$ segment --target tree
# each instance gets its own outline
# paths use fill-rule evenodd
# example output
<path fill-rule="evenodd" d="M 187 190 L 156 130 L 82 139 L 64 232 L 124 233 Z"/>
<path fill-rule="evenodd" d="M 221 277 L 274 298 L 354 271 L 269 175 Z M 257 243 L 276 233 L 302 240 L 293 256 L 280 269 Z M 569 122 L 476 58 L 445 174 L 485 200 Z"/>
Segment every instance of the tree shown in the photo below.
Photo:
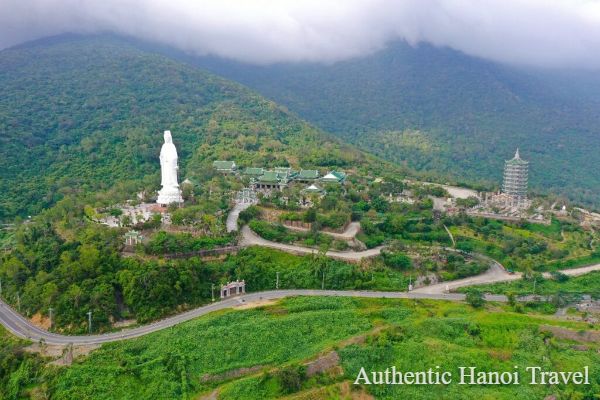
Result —
<path fill-rule="evenodd" d="M 304 366 L 294 365 L 290 365 L 280 370 L 276 375 L 280 383 L 283 394 L 288 394 L 293 393 L 298 391 L 302 388 L 302 384 L 306 377 L 306 369 Z"/>
<path fill-rule="evenodd" d="M 466 298 L 466 302 L 475 308 L 482 308 L 485 303 L 485 299 L 483 294 L 480 290 L 472 288 L 467 291 Z"/>
<path fill-rule="evenodd" d="M 406 254 L 399 252 L 395 253 L 387 252 L 383 252 L 384 263 L 388 266 L 396 269 L 405 270 L 412 266 L 412 261 Z"/>
<path fill-rule="evenodd" d="M 312 223 L 316 221 L 317 217 L 317 214 L 315 208 L 311 207 L 305 212 L 303 220 L 308 223 Z"/>
<path fill-rule="evenodd" d="M 514 292 L 508 292 L 507 295 L 508 302 L 510 306 L 514 307 L 516 303 L 516 296 Z"/>
<path fill-rule="evenodd" d="M 379 196 L 372 201 L 372 205 L 375 210 L 380 213 L 385 213 L 389 208 L 389 204 L 385 199 L 380 196 Z"/>

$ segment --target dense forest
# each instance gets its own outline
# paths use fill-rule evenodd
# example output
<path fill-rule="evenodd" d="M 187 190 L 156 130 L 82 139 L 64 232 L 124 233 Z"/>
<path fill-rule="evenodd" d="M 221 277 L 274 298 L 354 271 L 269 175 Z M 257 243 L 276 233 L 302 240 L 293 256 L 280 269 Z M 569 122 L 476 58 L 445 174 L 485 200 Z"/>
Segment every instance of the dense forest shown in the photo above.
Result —
<path fill-rule="evenodd" d="M 456 51 L 424 44 L 414 47 L 399 41 L 374 54 L 329 65 L 313 64 L 279 64 L 267 66 L 254 66 L 209 57 L 195 58 L 170 53 L 225 77 L 244 83 L 322 128 L 387 159 L 431 175 L 444 176 L 451 181 L 476 183 L 499 187 L 504 160 L 511 158 L 517 147 L 521 147 L 521 154 L 532 163 L 530 176 L 533 190 L 559 194 L 576 201 L 598 206 L 600 202 L 600 172 L 587 166 L 600 164 L 600 114 L 598 110 L 598 79 L 593 74 L 558 71 L 523 70 L 470 57 Z"/>
<path fill-rule="evenodd" d="M 360 166 L 368 157 L 349 147 L 338 143 L 271 102 L 241 86 L 179 62 L 140 50 L 116 38 L 70 36 L 44 40 L 0 52 L 0 85 L 3 89 L 0 106 L 0 220 L 9 220 L 16 216 L 35 215 L 66 195 L 114 188 L 116 182 L 131 182 L 130 191 L 159 188 L 159 171 L 158 154 L 163 141 L 162 130 L 171 129 L 179 153 L 182 180 L 187 177 L 199 183 L 211 178 L 210 162 L 216 158 L 231 159 L 242 165 L 273 166 L 309 166 L 342 165 L 346 167 Z"/>

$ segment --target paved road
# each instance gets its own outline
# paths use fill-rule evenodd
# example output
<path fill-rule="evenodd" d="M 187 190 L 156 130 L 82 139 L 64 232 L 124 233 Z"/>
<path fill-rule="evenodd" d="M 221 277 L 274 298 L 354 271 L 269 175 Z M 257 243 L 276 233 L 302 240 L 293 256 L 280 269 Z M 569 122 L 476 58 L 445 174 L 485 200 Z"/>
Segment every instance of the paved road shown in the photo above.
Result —
<path fill-rule="evenodd" d="M 492 261 L 491 267 L 486 272 L 482 274 L 462 279 L 421 287 L 414 290 L 415 293 L 432 294 L 439 294 L 454 290 L 461 287 L 509 281 L 521 279 L 521 273 L 509 274 L 499 263 Z"/>
<path fill-rule="evenodd" d="M 90 344 L 98 344 L 134 338 L 164 329 L 218 310 L 235 307 L 244 303 L 262 300 L 272 300 L 292 296 L 329 296 L 352 297 L 387 298 L 406 298 L 462 301 L 466 297 L 462 294 L 452 293 L 445 293 L 446 285 L 452 289 L 464 286 L 518 279 L 520 274 L 507 274 L 498 263 L 483 275 L 421 288 L 408 292 L 346 291 L 322 290 L 283 290 L 252 293 L 203 306 L 150 324 L 117 332 L 100 335 L 78 336 L 68 336 L 50 333 L 34 325 L 8 305 L 0 299 L 0 323 L 17 336 L 35 341 L 42 339 L 48 344 L 64 345 L 69 344 L 81 345 Z M 571 276 L 575 276 L 594 271 L 600 270 L 600 264 L 596 265 L 563 271 Z M 486 300 L 503 302 L 507 300 L 504 295 L 487 295 Z"/>
<path fill-rule="evenodd" d="M 360 222 L 351 222 L 343 232 L 339 233 L 334 232 L 330 232 L 323 230 L 320 231 L 320 233 L 328 235 L 341 240 L 353 240 L 360 230 Z M 291 226 L 287 225 L 283 225 L 288 229 L 297 231 L 308 232 L 309 230 L 308 228 Z"/>
<path fill-rule="evenodd" d="M 600 264 L 594 264 L 596 265 L 592 265 L 583 267 L 561 270 L 560 272 L 566 275 L 571 276 L 578 276 L 586 274 L 590 272 L 596 271 L 600 271 Z M 551 273 L 544 273 L 543 275 L 546 279 L 551 277 Z"/>
<path fill-rule="evenodd" d="M 405 298 L 462 301 L 466 297 L 462 294 L 433 294 L 398 292 L 354 291 L 312 290 L 281 290 L 277 291 L 268 291 L 248 294 L 206 305 L 172 317 L 146 325 L 117 332 L 100 335 L 78 336 L 67 336 L 48 332 L 34 325 L 4 302 L 0 300 L 0 323 L 17 336 L 37 342 L 42 339 L 48 344 L 57 345 L 65 345 L 69 344 L 78 345 L 100 344 L 134 338 L 167 328 L 218 310 L 235 307 L 250 302 L 264 300 L 273 300 L 291 296 L 327 296 L 381 298 Z M 501 295 L 491 295 L 486 298 L 491 301 L 507 301 L 506 297 Z"/>
<path fill-rule="evenodd" d="M 445 293 L 447 288 L 451 290 L 459 287 L 520 279 L 521 274 L 508 274 L 500 264 L 492 260 L 492 267 L 485 273 L 478 276 L 421 288 L 409 292 L 343 291 L 321 290 L 284 290 L 253 293 L 203 306 L 150 324 L 117 332 L 100 335 L 78 336 L 67 336 L 48 332 L 34 325 L 0 299 L 0 323 L 17 336 L 35 341 L 43 340 L 48 344 L 64 345 L 69 344 L 79 345 L 92 344 L 98 344 L 134 338 L 164 329 L 215 311 L 233 307 L 249 302 L 264 300 L 278 299 L 290 296 L 331 296 L 385 298 L 421 298 L 443 300 L 462 301 L 466 297 L 462 294 Z M 261 238 L 245 226 L 242 230 L 242 244 L 270 247 L 299 254 L 316 253 L 314 249 L 271 242 Z M 375 256 L 381 252 L 382 247 L 361 252 L 341 252 L 331 251 L 326 254 L 330 257 L 354 261 L 367 257 Z M 600 270 L 600 264 L 560 271 L 571 276 L 577 276 L 590 272 Z M 485 299 L 493 301 L 507 301 L 506 297 L 502 295 L 488 295 Z M 244 208 L 242 204 L 238 209 L 237 214 Z M 231 220 L 237 224 L 237 215 Z"/>
<path fill-rule="evenodd" d="M 239 217 L 240 212 L 250 207 L 253 203 L 236 203 L 234 207 L 229 214 L 226 221 L 226 226 L 227 232 L 233 232 L 238 230 L 237 222 Z"/>
<path fill-rule="evenodd" d="M 241 228 L 242 237 L 240 243 L 241 246 L 253 246 L 253 245 L 277 249 L 295 254 L 303 255 L 308 254 L 318 254 L 318 250 L 316 249 L 299 246 L 295 245 L 278 243 L 267 240 L 259 236 L 251 230 L 247 225 Z M 375 248 L 363 251 L 336 251 L 332 250 L 327 252 L 326 255 L 332 258 L 347 261 L 355 262 L 367 258 L 374 257 L 380 254 L 384 246 L 380 246 Z"/>

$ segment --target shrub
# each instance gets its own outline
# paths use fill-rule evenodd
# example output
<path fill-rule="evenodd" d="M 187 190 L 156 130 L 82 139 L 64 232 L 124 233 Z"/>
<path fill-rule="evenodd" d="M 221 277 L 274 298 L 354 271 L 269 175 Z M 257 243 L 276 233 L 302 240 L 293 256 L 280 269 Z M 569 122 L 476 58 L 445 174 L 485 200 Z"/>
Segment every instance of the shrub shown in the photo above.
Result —
<path fill-rule="evenodd" d="M 239 215 L 239 221 L 243 224 L 247 224 L 252 220 L 257 218 L 260 217 L 261 213 L 260 209 L 255 206 L 251 206 L 245 210 L 241 211 Z"/>
<path fill-rule="evenodd" d="M 405 254 L 400 252 L 396 253 L 386 252 L 382 253 L 385 265 L 397 269 L 404 270 L 410 268 L 412 265 L 412 260 Z"/>
<path fill-rule="evenodd" d="M 472 306 L 473 307 L 478 308 L 482 307 L 485 303 L 485 299 L 482 292 L 478 290 L 473 288 L 473 289 L 468 290 L 466 294 L 466 302 Z"/>

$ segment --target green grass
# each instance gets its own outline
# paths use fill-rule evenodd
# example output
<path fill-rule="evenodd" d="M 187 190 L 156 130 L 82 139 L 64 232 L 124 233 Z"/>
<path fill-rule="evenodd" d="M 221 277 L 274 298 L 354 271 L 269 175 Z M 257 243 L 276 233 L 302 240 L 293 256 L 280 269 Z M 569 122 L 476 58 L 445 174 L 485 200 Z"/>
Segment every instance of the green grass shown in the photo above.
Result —
<path fill-rule="evenodd" d="M 578 369 L 589 364 L 593 383 L 587 387 L 548 387 L 531 385 L 505 386 L 471 386 L 452 384 L 448 386 L 369 386 L 364 388 L 378 399 L 412 398 L 417 399 L 457 398 L 466 399 L 525 399 L 542 398 L 552 393 L 564 394 L 576 392 L 590 394 L 598 391 L 600 357 L 596 351 L 597 344 L 589 344 L 588 351 L 573 351 L 569 344 L 556 338 L 544 342 L 546 335 L 537 331 L 540 324 L 558 325 L 577 331 L 586 328 L 583 324 L 509 312 L 495 306 L 476 311 L 465 304 L 446 302 L 380 299 L 321 298 L 287 298 L 276 304 L 249 310 L 220 312 L 134 340 L 107 344 L 86 358 L 55 374 L 49 385 L 55 399 L 128 399 L 132 398 L 183 399 L 218 390 L 220 399 L 261 399 L 278 398 L 299 390 L 301 394 L 328 385 L 328 390 L 314 392 L 315 399 L 326 399 L 328 393 L 337 393 L 342 382 L 353 379 L 362 365 L 368 370 L 382 370 L 393 365 L 404 372 L 439 367 L 457 374 L 458 366 L 475 366 L 483 370 L 512 370 L 513 366 L 540 365 L 551 370 Z M 340 375 L 328 374 L 307 378 L 302 367 L 305 361 L 331 349 L 338 349 L 344 373 Z M 245 376 L 218 379 L 211 383 L 200 383 L 204 374 L 217 374 L 251 366 L 261 366 L 259 370 Z M 284 379 L 285 371 L 295 371 L 299 386 L 290 391 L 290 383 Z M 357 344 L 344 343 L 344 339 L 365 334 L 365 339 Z"/>
<path fill-rule="evenodd" d="M 600 298 L 600 272 L 593 272 L 577 277 L 572 277 L 563 283 L 553 279 L 546 279 L 536 278 L 535 285 L 535 294 L 540 295 L 554 295 L 558 293 L 569 296 L 579 296 L 585 294 L 589 294 L 596 298 Z M 513 293 L 518 296 L 525 295 L 534 294 L 533 288 L 534 284 L 533 280 L 522 280 L 477 286 L 483 291 L 496 294 L 504 294 Z"/>
<path fill-rule="evenodd" d="M 54 399 L 77 399 L 88 398 L 103 399 L 158 398 L 167 399 L 182 398 L 183 393 L 203 390 L 198 378 L 204 374 L 216 374 L 239 368 L 258 365 L 273 366 L 290 361 L 303 359 L 340 340 L 370 329 L 372 324 L 367 316 L 361 316 L 358 311 L 359 301 L 351 299 L 330 299 L 310 298 L 306 299 L 289 299 L 274 307 L 241 311 L 226 311 L 195 320 L 136 340 L 106 345 L 87 359 L 65 370 L 56 378 Z M 188 376 L 185 384 L 182 380 L 182 375 Z"/>

